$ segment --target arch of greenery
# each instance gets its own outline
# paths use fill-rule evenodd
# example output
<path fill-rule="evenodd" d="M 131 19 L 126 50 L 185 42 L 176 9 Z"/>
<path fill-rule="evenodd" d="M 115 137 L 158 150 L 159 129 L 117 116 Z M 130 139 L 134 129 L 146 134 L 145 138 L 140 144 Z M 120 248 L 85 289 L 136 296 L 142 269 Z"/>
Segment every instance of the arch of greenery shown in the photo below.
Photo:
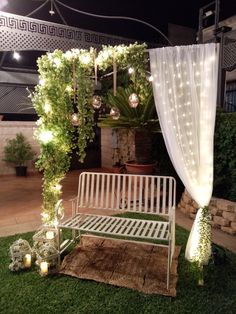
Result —
<path fill-rule="evenodd" d="M 86 154 L 85 150 L 88 142 L 93 140 L 94 113 L 94 109 L 92 105 L 92 98 L 94 91 L 94 79 L 98 71 L 99 75 L 103 75 L 117 69 L 117 71 L 131 67 L 135 70 L 130 76 L 129 84 L 133 91 L 139 96 L 140 104 L 144 103 L 148 96 L 148 88 L 150 84 L 147 78 L 147 72 L 148 62 L 145 44 L 139 44 L 135 43 L 128 46 L 123 45 L 115 46 L 103 46 L 102 50 L 98 53 L 92 47 L 88 50 L 74 49 L 65 53 L 59 50 L 47 54 L 38 59 L 39 77 L 39 82 L 31 96 L 32 102 L 39 117 L 37 130 L 35 132 L 35 136 L 40 144 L 40 154 L 36 165 L 43 173 L 43 191 L 42 220 L 44 224 L 53 225 L 58 221 L 55 212 L 55 207 L 62 194 L 61 187 L 61 181 L 65 176 L 70 166 L 70 154 L 74 148 L 77 148 L 79 161 L 83 162 Z M 75 127 L 72 123 L 71 118 L 74 112 L 78 113 L 79 121 L 79 125 Z"/>

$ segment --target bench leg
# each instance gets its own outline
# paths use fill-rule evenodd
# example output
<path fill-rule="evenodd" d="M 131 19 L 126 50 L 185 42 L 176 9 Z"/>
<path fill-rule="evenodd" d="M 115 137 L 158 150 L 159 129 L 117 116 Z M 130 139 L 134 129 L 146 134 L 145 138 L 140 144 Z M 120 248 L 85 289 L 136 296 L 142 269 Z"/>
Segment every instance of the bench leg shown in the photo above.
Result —
<path fill-rule="evenodd" d="M 73 229 L 72 232 L 72 239 L 74 243 L 78 238 L 79 237 L 80 239 L 80 231 L 78 230 Z"/>
<path fill-rule="evenodd" d="M 168 258 L 167 273 L 167 290 L 169 290 L 170 277 L 171 267 L 171 240 L 169 240 L 168 251 Z"/>
<path fill-rule="evenodd" d="M 60 241 L 61 243 L 60 234 L 60 228 L 57 228 L 57 236 L 58 250 L 58 266 L 60 266 L 61 261 L 60 254 L 61 256 L 60 247 Z"/>

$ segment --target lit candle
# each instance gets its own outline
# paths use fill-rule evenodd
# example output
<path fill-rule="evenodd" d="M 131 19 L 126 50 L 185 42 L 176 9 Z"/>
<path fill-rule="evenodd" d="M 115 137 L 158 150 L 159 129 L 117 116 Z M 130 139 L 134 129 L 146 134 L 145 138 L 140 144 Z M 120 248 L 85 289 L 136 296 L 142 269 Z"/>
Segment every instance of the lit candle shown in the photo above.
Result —
<path fill-rule="evenodd" d="M 40 273 L 43 277 L 44 276 L 48 275 L 48 263 L 45 261 L 44 261 L 40 263 Z"/>
<path fill-rule="evenodd" d="M 30 268 L 31 266 L 31 254 L 26 254 L 24 257 L 23 261 L 24 263 L 24 267 L 26 268 Z"/>
<path fill-rule="evenodd" d="M 47 231 L 46 234 L 46 239 L 51 240 L 54 238 L 54 232 L 52 231 Z"/>

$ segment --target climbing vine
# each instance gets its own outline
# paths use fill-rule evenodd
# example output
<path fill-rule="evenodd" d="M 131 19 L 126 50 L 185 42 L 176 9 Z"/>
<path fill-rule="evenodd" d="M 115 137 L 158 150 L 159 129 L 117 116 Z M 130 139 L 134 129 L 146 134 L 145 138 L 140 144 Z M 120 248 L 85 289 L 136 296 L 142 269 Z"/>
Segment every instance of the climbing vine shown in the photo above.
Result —
<path fill-rule="evenodd" d="M 39 117 L 37 130 L 35 132 L 35 136 L 40 143 L 41 150 L 36 166 L 44 173 L 43 182 L 43 208 L 42 217 L 43 223 L 50 225 L 57 223 L 57 217 L 55 217 L 55 206 L 61 196 L 62 192 L 61 180 L 64 178 L 69 169 L 72 149 L 77 148 L 79 161 L 83 162 L 86 155 L 86 151 L 87 143 L 93 140 L 94 133 L 93 129 L 94 125 L 94 109 L 92 105 L 92 99 L 94 91 L 94 80 L 97 73 L 97 68 L 102 73 L 115 68 L 121 70 L 131 67 L 136 70 L 130 75 L 130 86 L 139 96 L 142 103 L 148 96 L 148 87 L 150 84 L 147 79 L 147 69 L 148 61 L 146 55 L 146 44 L 140 45 L 136 43 L 128 46 L 121 45 L 117 46 L 103 46 L 102 50 L 98 53 L 92 47 L 88 50 L 80 49 L 73 49 L 64 53 L 59 50 L 47 54 L 38 59 L 39 82 L 31 96 L 32 102 Z"/>

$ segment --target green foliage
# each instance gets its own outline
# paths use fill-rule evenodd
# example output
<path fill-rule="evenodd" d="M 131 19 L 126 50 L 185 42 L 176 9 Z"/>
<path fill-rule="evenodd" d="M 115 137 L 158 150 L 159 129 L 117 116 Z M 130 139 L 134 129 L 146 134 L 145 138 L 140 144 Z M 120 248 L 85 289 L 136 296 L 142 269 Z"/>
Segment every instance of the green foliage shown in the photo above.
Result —
<path fill-rule="evenodd" d="M 11 164 L 15 166 L 25 166 L 27 161 L 32 160 L 34 156 L 34 153 L 30 144 L 26 139 L 22 133 L 17 133 L 15 138 L 8 140 L 6 145 L 4 148 L 4 161 Z"/>
<path fill-rule="evenodd" d="M 167 313 L 183 314 L 184 313 L 203 314 L 216 313 L 220 314 L 236 312 L 236 302 L 235 298 L 236 284 L 236 255 L 226 250 L 228 263 L 217 266 L 211 264 L 205 268 L 205 284 L 202 288 L 197 286 L 198 275 L 193 265 L 185 260 L 184 255 L 185 247 L 188 236 L 188 232 L 177 226 L 176 233 L 176 237 L 177 245 L 181 245 L 181 252 L 178 261 L 178 269 L 177 294 L 176 298 L 171 298 L 159 295 L 154 295 L 144 294 L 134 290 L 118 287 L 89 280 L 81 280 L 70 276 L 60 275 L 50 275 L 46 277 L 42 277 L 38 274 L 36 266 L 31 269 L 17 273 L 13 273 L 8 270 L 10 259 L 8 253 L 10 245 L 20 237 L 27 240 L 32 244 L 32 233 L 25 234 L 2 238 L 0 242 L 0 276 L 1 280 L 0 291 L 0 312 L 6 314 L 24 313 L 29 314 L 33 313 L 37 314 L 46 313 L 78 313 L 82 314 L 89 313 L 113 314 L 124 313 L 135 314 L 140 313 L 147 314 L 158 313 L 162 314 Z M 142 219 L 156 219 L 149 215 L 143 215 Z M 128 213 L 125 217 L 129 217 Z"/>
<path fill-rule="evenodd" d="M 120 117 L 118 120 L 114 120 L 110 115 L 106 115 L 106 116 L 99 119 L 99 127 L 124 128 L 144 128 L 150 131 L 156 131 L 160 129 L 159 124 L 155 107 L 152 90 L 152 86 L 149 84 L 146 88 L 148 95 L 146 98 L 144 103 L 140 103 L 136 108 L 131 108 L 129 104 L 129 97 L 134 91 L 132 86 L 127 88 L 118 87 L 116 96 L 115 97 L 112 90 L 108 91 L 107 97 L 107 101 L 109 106 L 118 108 L 120 113 Z"/>
<path fill-rule="evenodd" d="M 232 201 L 236 201 L 236 141 L 236 113 L 218 113 L 216 119 L 214 151 L 214 187 L 213 194 L 216 196 L 227 199 Z"/>
<path fill-rule="evenodd" d="M 209 261 L 210 256 L 212 239 L 211 238 L 211 226 L 210 222 L 211 220 L 211 216 L 209 210 L 210 209 L 206 206 L 203 208 L 198 210 L 201 210 L 201 215 L 198 222 L 199 226 L 199 244 L 196 250 L 195 254 L 194 259 L 198 264 L 201 269 L 203 265 L 207 265 Z"/>

